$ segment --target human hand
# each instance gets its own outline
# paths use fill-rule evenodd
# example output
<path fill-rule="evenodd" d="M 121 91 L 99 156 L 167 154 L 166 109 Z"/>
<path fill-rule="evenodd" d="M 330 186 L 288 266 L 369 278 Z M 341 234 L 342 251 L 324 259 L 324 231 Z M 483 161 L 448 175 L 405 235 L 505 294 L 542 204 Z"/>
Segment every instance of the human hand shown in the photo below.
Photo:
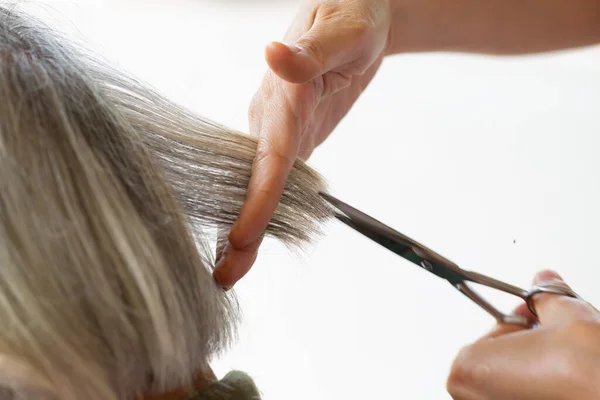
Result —
<path fill-rule="evenodd" d="M 220 243 L 217 252 L 217 263 L 214 273 L 215 280 L 223 287 L 231 287 L 248 272 L 256 258 L 263 234 L 277 206 L 284 189 L 286 179 L 297 157 L 306 159 L 319 144 L 323 142 L 345 115 L 376 73 L 389 44 L 391 10 L 388 0 L 312 0 L 305 3 L 285 36 L 285 44 L 277 42 L 269 44 L 266 50 L 266 59 L 270 68 L 252 102 L 249 111 L 250 132 L 258 137 L 258 145 L 245 202 L 228 237 L 228 243 Z"/>
<path fill-rule="evenodd" d="M 589 304 L 579 299 L 545 293 L 536 295 L 534 302 L 538 318 L 539 327 L 531 329 L 510 325 L 499 325 L 491 332 L 473 344 L 463 349 L 454 362 L 447 384 L 448 393 L 456 400 L 506 400 L 530 400 L 535 399 L 554 400 L 583 400 L 600 398 L 600 313 Z M 544 270 L 535 277 L 535 284 L 552 284 L 567 286 L 556 273 Z M 517 309 L 516 313 L 534 318 L 533 314 L 524 306 Z"/>

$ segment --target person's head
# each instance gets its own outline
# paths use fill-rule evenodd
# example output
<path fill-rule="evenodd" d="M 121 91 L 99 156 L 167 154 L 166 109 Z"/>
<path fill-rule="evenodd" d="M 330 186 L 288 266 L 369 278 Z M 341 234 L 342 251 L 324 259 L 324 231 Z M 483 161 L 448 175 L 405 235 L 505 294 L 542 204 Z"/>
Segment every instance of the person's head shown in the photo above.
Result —
<path fill-rule="evenodd" d="M 232 224 L 243 201 L 256 145 L 254 140 L 200 118 L 161 97 L 152 90 L 66 42 L 51 29 L 10 9 L 0 7 L 0 390 L 9 389 L 22 398 L 126 400 L 149 391 L 189 384 L 195 374 L 207 368 L 210 358 L 225 348 L 234 335 L 237 314 L 235 298 L 218 288 L 211 276 L 213 261 L 203 242 L 203 227 L 224 228 Z M 331 214 L 318 192 L 324 189 L 319 176 L 298 161 L 267 233 L 292 245 L 302 244 L 314 233 L 318 223 Z"/>

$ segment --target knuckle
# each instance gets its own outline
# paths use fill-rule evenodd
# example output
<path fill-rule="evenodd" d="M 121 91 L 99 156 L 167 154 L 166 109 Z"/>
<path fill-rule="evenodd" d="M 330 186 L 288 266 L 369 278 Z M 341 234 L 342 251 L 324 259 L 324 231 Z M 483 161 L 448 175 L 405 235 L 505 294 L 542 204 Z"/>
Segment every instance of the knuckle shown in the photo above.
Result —
<path fill-rule="evenodd" d="M 270 149 L 270 150 L 261 151 L 257 152 L 255 160 L 256 167 L 260 169 L 263 165 L 273 161 L 283 164 L 288 165 L 293 162 L 292 158 L 281 152 Z"/>
<path fill-rule="evenodd" d="M 375 28 L 376 24 L 370 16 L 367 15 L 356 18 L 353 24 L 351 31 L 353 38 L 358 40 L 371 32 Z"/>
<path fill-rule="evenodd" d="M 349 15 L 345 16 L 342 16 L 343 22 L 339 23 L 340 27 L 339 29 L 342 31 L 345 38 L 349 43 L 361 43 L 365 37 L 371 35 L 374 29 L 374 25 L 369 16 L 361 15 Z"/>
<path fill-rule="evenodd" d="M 266 136 L 262 136 L 259 140 L 256 154 L 254 164 L 255 162 L 255 168 L 263 168 L 264 165 L 269 163 L 274 162 L 281 165 L 288 165 L 293 164 L 294 160 L 291 156 L 271 145 L 268 138 Z"/>
<path fill-rule="evenodd" d="M 325 56 L 324 51 L 324 47 L 320 39 L 314 36 L 308 35 L 300 40 L 298 44 L 301 47 L 307 52 L 311 54 L 322 66 L 324 63 Z"/>

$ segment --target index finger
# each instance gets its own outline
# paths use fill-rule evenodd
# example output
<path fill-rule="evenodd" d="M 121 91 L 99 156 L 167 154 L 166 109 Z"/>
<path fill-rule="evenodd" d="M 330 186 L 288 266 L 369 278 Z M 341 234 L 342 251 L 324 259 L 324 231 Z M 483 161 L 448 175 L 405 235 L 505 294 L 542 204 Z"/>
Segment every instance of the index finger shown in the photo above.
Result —
<path fill-rule="evenodd" d="M 219 262 L 215 275 L 220 285 L 228 287 L 232 286 L 247 273 L 255 259 L 261 238 L 275 211 L 284 190 L 286 181 L 296 159 L 300 146 L 302 119 L 307 120 L 309 113 L 303 103 L 308 84 L 289 84 L 271 76 L 271 81 L 267 78 L 261 89 L 259 106 L 250 115 L 251 130 L 258 135 L 258 143 L 245 201 L 229 235 L 229 247 L 225 253 L 225 259 Z"/>
<path fill-rule="evenodd" d="M 261 90 L 262 104 L 259 110 L 251 115 L 251 131 L 255 130 L 258 137 L 258 143 L 255 157 L 253 162 L 252 171 L 244 204 L 241 209 L 237 220 L 233 226 L 228 239 L 234 248 L 244 248 L 257 239 L 265 230 L 278 204 L 285 187 L 286 180 L 293 166 L 299 151 L 301 134 L 301 124 L 297 108 L 303 85 L 290 84 L 285 82 L 280 82 L 276 79 L 273 90 Z"/>

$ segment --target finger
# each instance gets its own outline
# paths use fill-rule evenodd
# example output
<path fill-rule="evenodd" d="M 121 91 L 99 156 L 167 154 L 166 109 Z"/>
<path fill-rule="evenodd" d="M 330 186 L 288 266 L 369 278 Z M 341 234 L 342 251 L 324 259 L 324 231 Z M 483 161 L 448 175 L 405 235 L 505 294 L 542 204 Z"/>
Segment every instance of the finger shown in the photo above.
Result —
<path fill-rule="evenodd" d="M 257 257 L 258 249 L 262 241 L 262 237 L 243 249 L 234 249 L 228 241 L 223 249 L 221 258 L 213 272 L 213 277 L 219 286 L 226 290 L 231 289 L 235 284 L 238 281 L 247 274 Z"/>
<path fill-rule="evenodd" d="M 521 325 L 511 324 L 497 324 L 492 330 L 483 336 L 480 340 L 486 340 L 493 339 L 497 337 L 528 329 L 528 328 Z M 526 317 L 530 321 L 535 321 L 535 317 L 529 309 L 526 304 L 523 303 L 514 309 L 513 312 L 514 315 L 518 315 Z"/>
<path fill-rule="evenodd" d="M 220 260 L 216 267 L 213 275 L 218 284 L 226 289 L 230 288 L 247 274 L 256 259 L 265 229 L 269 223 L 284 190 L 286 180 L 294 164 L 299 146 L 298 122 L 289 103 L 283 101 L 278 111 L 282 114 L 284 118 L 275 118 L 267 113 L 282 96 L 269 98 L 266 109 L 264 96 L 260 96 L 260 106 L 259 113 L 251 115 L 250 120 L 252 131 L 257 134 L 259 138 L 245 200 L 237 219 L 230 231 L 227 244 Z M 281 89 L 276 87 L 277 93 L 281 93 Z"/>
<path fill-rule="evenodd" d="M 229 257 L 241 252 L 245 257 L 236 257 L 236 260 L 246 260 L 243 265 L 236 266 L 233 259 L 220 264 L 218 269 L 223 269 L 222 274 L 228 277 L 229 284 L 234 284 L 247 272 L 257 255 L 249 253 L 251 248 L 258 252 L 257 241 L 263 234 L 278 204 L 285 187 L 286 180 L 295 162 L 300 145 L 300 136 L 301 122 L 314 112 L 316 101 L 315 97 L 310 98 L 309 85 L 300 85 L 284 83 L 269 72 L 255 98 L 249 114 L 251 133 L 259 137 L 250 179 L 244 203 L 228 237 L 231 248 L 235 251 Z"/>
<path fill-rule="evenodd" d="M 506 335 L 497 337 L 493 340 L 480 341 L 468 346 L 461 351 L 453 363 L 447 383 L 448 392 L 456 399 L 509 399 L 514 400 L 555 398 L 556 393 L 568 383 L 560 379 L 563 375 L 560 370 L 565 367 L 554 358 L 556 354 L 548 350 L 547 345 L 549 341 L 547 331 L 539 330 L 525 330 Z"/>
<path fill-rule="evenodd" d="M 265 229 L 268 224 L 284 190 L 286 180 L 293 166 L 297 156 L 300 144 L 299 124 L 289 104 L 284 101 L 279 112 L 283 115 L 270 115 L 270 110 L 265 113 L 262 119 L 262 126 L 245 201 L 240 211 L 238 218 L 232 227 L 229 239 L 233 246 L 238 249 L 244 248 L 257 239 Z"/>
<path fill-rule="evenodd" d="M 294 133 L 288 134 L 284 131 L 285 127 L 280 123 L 264 120 L 264 128 L 270 134 L 262 135 L 259 141 L 245 200 L 238 217 L 231 230 L 229 240 L 235 249 L 244 249 L 257 239 L 265 230 L 278 204 L 285 187 L 286 180 L 294 164 L 299 148 L 299 141 Z"/>
<path fill-rule="evenodd" d="M 511 399 L 515 400 L 535 398 L 553 398 L 572 383 L 572 376 L 565 374 L 565 362 L 552 350 L 557 348 L 553 329 L 525 330 L 513 329 L 502 326 L 488 335 L 487 339 L 478 341 L 462 350 L 454 361 L 447 385 L 449 393 L 456 399 L 467 400 L 474 399 Z M 563 296 L 541 293 L 538 313 L 543 321 L 553 321 L 557 315 L 566 314 L 569 319 L 578 313 L 584 302 Z M 557 274 L 551 271 L 544 271 L 536 276 L 534 284 L 556 284 L 568 287 Z M 521 307 L 514 311 L 520 315 L 526 315 L 526 310 Z"/>
<path fill-rule="evenodd" d="M 361 74 L 374 60 L 383 49 L 386 40 L 374 41 L 376 43 L 382 42 L 379 49 L 374 46 L 365 46 L 371 35 L 375 34 L 373 28 L 358 16 L 351 16 L 352 12 L 348 10 L 338 10 L 321 7 L 316 12 L 314 22 L 308 31 L 290 45 L 274 42 L 267 46 L 265 57 L 270 69 L 281 78 L 289 82 L 298 83 L 304 83 L 354 60 L 359 61 L 344 72 L 352 74 Z"/>
<path fill-rule="evenodd" d="M 563 295 L 548 293 L 539 293 L 534 296 L 533 300 L 535 309 L 541 325 L 545 326 L 559 324 L 575 320 L 592 318 L 596 318 L 596 310 L 583 300 Z M 555 285 L 569 289 L 569 287 L 556 272 L 546 270 L 537 274 L 534 280 L 534 285 Z"/>
<path fill-rule="evenodd" d="M 268 96 L 262 100 L 262 109 L 260 113 L 251 115 L 251 125 L 260 127 L 258 144 L 245 200 L 238 217 L 231 230 L 229 240 L 234 249 L 243 249 L 255 241 L 265 230 L 278 204 L 285 187 L 286 180 L 297 158 L 301 139 L 301 130 L 309 117 L 313 114 L 318 103 L 311 84 L 299 85 L 286 83 L 275 78 L 263 84 Z"/>
<path fill-rule="evenodd" d="M 537 318 L 529 308 L 526 303 L 522 303 L 513 310 L 513 314 L 525 317 L 529 321 L 533 322 L 537 322 Z"/>

